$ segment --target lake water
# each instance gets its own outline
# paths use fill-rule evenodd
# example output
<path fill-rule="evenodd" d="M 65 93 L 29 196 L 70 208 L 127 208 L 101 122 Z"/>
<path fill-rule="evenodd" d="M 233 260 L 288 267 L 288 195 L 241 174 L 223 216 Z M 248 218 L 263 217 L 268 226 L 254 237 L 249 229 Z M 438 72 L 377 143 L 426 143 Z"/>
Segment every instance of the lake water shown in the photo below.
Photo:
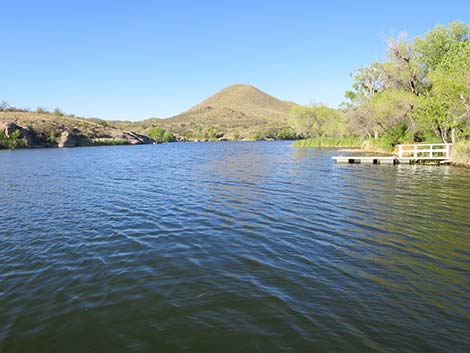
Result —
<path fill-rule="evenodd" d="M 339 152 L 327 149 L 295 149 L 286 142 L 224 142 L 58 149 L 0 151 L 0 352 L 218 352 L 470 352 L 470 170 L 453 167 L 419 166 L 335 165 L 330 158 Z"/>

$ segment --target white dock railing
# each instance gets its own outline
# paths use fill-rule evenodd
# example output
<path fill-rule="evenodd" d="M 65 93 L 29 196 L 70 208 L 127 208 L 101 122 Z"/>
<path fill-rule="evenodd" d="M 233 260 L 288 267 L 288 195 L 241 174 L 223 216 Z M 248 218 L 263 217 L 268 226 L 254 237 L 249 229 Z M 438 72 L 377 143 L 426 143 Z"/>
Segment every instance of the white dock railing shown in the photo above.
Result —
<path fill-rule="evenodd" d="M 452 144 L 405 144 L 401 145 L 398 145 L 398 159 L 426 159 L 445 160 L 450 159 L 450 151 Z"/>

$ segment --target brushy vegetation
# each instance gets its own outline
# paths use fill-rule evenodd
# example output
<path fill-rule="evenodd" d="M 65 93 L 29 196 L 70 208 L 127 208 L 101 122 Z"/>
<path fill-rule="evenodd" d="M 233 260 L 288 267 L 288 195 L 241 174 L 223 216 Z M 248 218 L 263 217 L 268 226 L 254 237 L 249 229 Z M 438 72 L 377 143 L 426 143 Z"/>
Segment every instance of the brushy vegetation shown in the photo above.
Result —
<path fill-rule="evenodd" d="M 7 137 L 4 132 L 0 132 L 0 149 L 14 149 L 24 147 L 24 142 L 20 137 L 20 132 L 19 130 L 15 130 L 11 135 L 10 137 Z"/>
<path fill-rule="evenodd" d="M 147 135 L 151 138 L 155 140 L 155 142 L 159 143 L 168 142 L 174 142 L 176 139 L 174 135 L 171 132 L 159 127 L 155 126 L 148 130 Z"/>
<path fill-rule="evenodd" d="M 356 72 L 353 89 L 345 94 L 349 101 L 344 108 L 352 131 L 361 137 L 387 142 L 391 145 L 408 142 L 430 142 L 437 139 L 445 143 L 456 142 L 470 137 L 470 27 L 464 23 L 454 22 L 445 27 L 440 25 L 423 36 L 409 41 L 403 35 L 390 40 L 388 50 L 388 60 L 384 62 L 376 62 Z"/>
<path fill-rule="evenodd" d="M 94 139 L 89 139 L 87 144 L 94 146 L 114 145 L 125 145 L 130 144 L 128 140 L 124 138 L 92 138 Z"/>
<path fill-rule="evenodd" d="M 306 138 L 337 138 L 352 136 L 364 141 L 361 148 L 373 151 L 391 152 L 395 145 L 403 143 L 436 142 L 452 143 L 470 139 L 470 28 L 466 23 L 454 22 L 446 26 L 439 25 L 423 36 L 410 41 L 403 36 L 390 39 L 388 47 L 388 59 L 384 62 L 375 62 L 368 66 L 357 70 L 354 76 L 355 81 L 351 90 L 346 92 L 347 101 L 337 110 L 321 105 L 306 107 L 299 107 L 292 110 L 291 121 L 298 134 Z"/>
<path fill-rule="evenodd" d="M 339 138 L 331 137 L 318 137 L 314 138 L 310 138 L 297 141 L 293 142 L 291 146 L 300 147 L 328 147 L 332 148 L 341 147 L 343 148 L 348 147 L 361 147 L 361 142 L 358 138 L 352 137 L 343 137 Z"/>
<path fill-rule="evenodd" d="M 470 166 L 470 140 L 464 140 L 466 141 L 461 141 L 457 143 L 452 146 L 451 155 L 452 162 L 457 165 L 459 165 Z"/>

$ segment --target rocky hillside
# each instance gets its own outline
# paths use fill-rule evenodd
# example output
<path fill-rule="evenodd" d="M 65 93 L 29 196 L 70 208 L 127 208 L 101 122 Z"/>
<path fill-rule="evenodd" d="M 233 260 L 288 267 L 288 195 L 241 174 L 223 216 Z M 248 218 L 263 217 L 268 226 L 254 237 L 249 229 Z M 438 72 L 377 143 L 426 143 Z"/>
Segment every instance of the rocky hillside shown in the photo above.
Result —
<path fill-rule="evenodd" d="M 282 101 L 265 93 L 250 85 L 234 85 L 225 88 L 184 113 L 168 119 L 149 119 L 154 124 L 170 130 L 179 138 L 193 140 L 202 140 L 215 135 L 219 139 L 246 139 L 275 138 L 281 131 L 285 132 L 289 130 L 288 118 L 289 112 L 295 103 Z"/>
<path fill-rule="evenodd" d="M 60 115 L 49 113 L 17 112 L 0 112 L 0 148 L 19 147 L 68 147 L 94 145 L 135 144 L 142 144 L 153 143 L 154 141 L 146 136 L 130 131 L 125 131 L 112 126 L 103 120 L 94 120 Z"/>
<path fill-rule="evenodd" d="M 196 106 L 190 109 L 188 113 L 198 112 L 208 108 L 219 109 L 230 109 L 254 116 L 268 116 L 273 119 L 283 119 L 283 115 L 289 112 L 289 111 L 293 103 L 287 103 L 273 97 L 250 85 L 233 85 L 223 89 Z"/>
<path fill-rule="evenodd" d="M 100 119 L 86 119 L 60 113 L 34 112 L 9 109 L 11 111 L 0 111 L 0 148 L 31 147 L 67 147 L 91 145 L 144 144 L 156 142 L 147 136 L 155 137 L 155 129 L 169 132 L 172 136 L 171 140 L 188 141 L 215 140 L 272 139 L 288 139 L 294 136 L 288 122 L 289 111 L 295 104 L 277 99 L 249 85 L 233 85 L 222 90 L 182 114 L 166 119 L 152 118 L 137 122 L 123 121 L 108 121 Z"/>

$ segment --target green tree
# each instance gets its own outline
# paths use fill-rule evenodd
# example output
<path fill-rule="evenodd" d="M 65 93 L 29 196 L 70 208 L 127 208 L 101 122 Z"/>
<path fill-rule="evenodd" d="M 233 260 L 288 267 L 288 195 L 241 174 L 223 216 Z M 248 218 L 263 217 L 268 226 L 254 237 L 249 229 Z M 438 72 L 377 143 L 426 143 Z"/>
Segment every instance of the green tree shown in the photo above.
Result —
<path fill-rule="evenodd" d="M 414 49 L 414 43 L 407 40 L 406 35 L 401 34 L 396 38 L 390 38 L 388 45 L 388 61 L 382 64 L 382 69 L 383 85 L 385 89 L 397 89 L 406 91 L 418 96 L 424 89 L 424 77 L 420 65 L 420 59 L 418 54 Z"/>
<path fill-rule="evenodd" d="M 7 148 L 14 149 L 20 147 L 24 147 L 24 143 L 22 139 L 21 138 L 21 134 L 20 130 L 17 129 L 11 133 L 9 137 L 6 136 L 4 132 L 0 132 L 0 148 Z"/>
<path fill-rule="evenodd" d="M 459 131 L 463 135 L 467 134 L 470 120 L 470 40 L 467 41 L 454 43 L 452 47 L 446 51 L 445 56 L 441 57 L 441 62 L 429 73 L 428 77 L 432 87 L 426 96 L 422 98 L 418 109 L 415 115 L 423 127 L 432 129 L 439 138 L 444 142 L 449 142 L 456 143 Z"/>
<path fill-rule="evenodd" d="M 362 137 L 382 138 L 391 141 L 428 138 L 434 139 L 433 135 L 445 142 L 454 142 L 460 138 L 470 135 L 470 48 L 470 26 L 461 22 L 452 22 L 447 27 L 439 25 L 423 36 L 409 42 L 403 34 L 389 41 L 387 62 L 376 62 L 365 68 L 359 69 L 354 76 L 355 81 L 351 90 L 345 93 L 349 103 L 345 104 L 350 129 Z"/>
<path fill-rule="evenodd" d="M 442 142 L 446 143 L 450 142 L 451 136 L 451 132 L 453 123 L 448 113 L 449 108 L 447 103 L 430 94 L 425 95 L 418 100 L 417 108 L 413 111 L 413 116 L 426 137 L 430 132 L 434 133 Z"/>
<path fill-rule="evenodd" d="M 175 136 L 169 131 L 166 130 L 157 126 L 153 126 L 153 127 L 149 129 L 148 134 L 149 137 L 153 139 L 157 142 L 159 143 L 166 142 L 172 142 L 176 140 Z"/>
<path fill-rule="evenodd" d="M 176 139 L 174 135 L 169 131 L 165 131 L 163 135 L 163 142 L 174 142 Z"/>
<path fill-rule="evenodd" d="M 422 37 L 417 37 L 414 42 L 414 50 L 418 53 L 425 75 L 431 70 L 437 68 L 442 61 L 452 49 L 456 43 L 464 42 L 470 40 L 470 27 L 466 24 L 462 22 L 451 22 L 447 27 L 440 25 L 436 26 L 433 30 L 427 33 Z"/>
<path fill-rule="evenodd" d="M 383 78 L 383 63 L 375 62 L 367 67 L 358 69 L 354 74 L 354 78 L 353 89 L 346 91 L 346 97 L 352 101 L 359 103 L 373 96 L 385 88 Z"/>
<path fill-rule="evenodd" d="M 340 111 L 321 104 L 306 106 L 295 106 L 290 113 L 290 122 L 297 134 L 303 137 L 323 137 L 321 136 L 336 137 L 343 136 L 345 133 L 345 120 Z"/>
<path fill-rule="evenodd" d="M 213 141 L 217 139 L 217 133 L 215 128 L 213 127 L 209 127 L 207 130 L 207 139 L 210 139 L 208 140 Z"/>
<path fill-rule="evenodd" d="M 411 113 L 417 98 L 413 94 L 402 89 L 392 89 L 390 88 L 379 93 L 360 105 L 349 110 L 347 115 L 349 126 L 357 135 L 368 138 L 378 138 L 384 134 L 389 130 L 394 130 L 399 124 L 408 124 L 411 135 L 415 133 L 416 129 Z"/>

